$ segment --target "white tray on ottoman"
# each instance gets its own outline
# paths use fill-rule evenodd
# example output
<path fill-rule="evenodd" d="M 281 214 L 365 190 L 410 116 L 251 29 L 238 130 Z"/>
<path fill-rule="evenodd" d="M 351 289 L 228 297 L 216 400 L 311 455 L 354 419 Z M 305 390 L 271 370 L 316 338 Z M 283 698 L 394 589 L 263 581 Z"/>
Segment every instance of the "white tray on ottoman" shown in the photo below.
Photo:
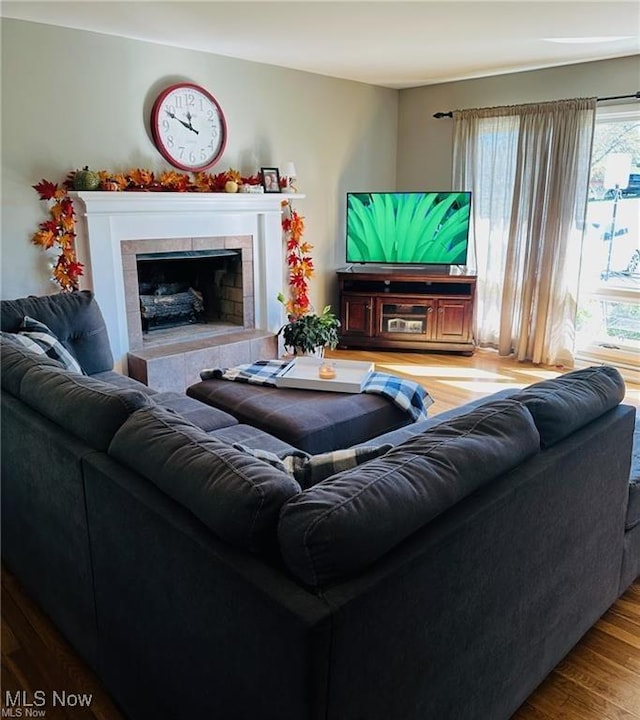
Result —
<path fill-rule="evenodd" d="M 348 393 L 361 393 L 366 381 L 374 368 L 374 363 L 363 361 L 355 361 L 335 359 L 323 359 L 303 356 L 294 358 L 275 378 L 276 386 L 301 389 Z M 331 379 L 321 379 L 318 374 L 320 366 L 325 362 L 330 364 L 336 370 L 336 377 Z"/>

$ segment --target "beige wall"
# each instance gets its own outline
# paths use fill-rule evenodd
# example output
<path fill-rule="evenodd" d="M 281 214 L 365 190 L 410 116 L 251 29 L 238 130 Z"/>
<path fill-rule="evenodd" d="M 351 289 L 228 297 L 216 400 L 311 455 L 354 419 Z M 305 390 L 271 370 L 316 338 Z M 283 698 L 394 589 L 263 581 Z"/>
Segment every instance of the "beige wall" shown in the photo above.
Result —
<path fill-rule="evenodd" d="M 205 85 L 221 102 L 229 127 L 229 139 L 225 153 L 212 172 L 234 167 L 244 173 L 255 173 L 260 166 L 281 166 L 288 160 L 295 161 L 299 176 L 298 188 L 308 196 L 296 205 L 306 219 L 306 237 L 315 247 L 313 254 L 317 272 L 310 291 L 315 306 L 337 302 L 334 270 L 344 263 L 344 203 L 346 191 L 400 189 L 447 189 L 451 182 L 451 120 L 434 120 L 434 111 L 548 100 L 574 96 L 627 94 L 638 90 L 640 56 L 416 88 L 399 92 L 331 78 L 143 42 L 13 20 L 1 20 L 2 85 L 2 283 L 0 293 L 3 298 L 55 292 L 58 288 L 48 280 L 47 255 L 28 241 L 40 222 L 48 217 L 32 186 L 42 178 L 61 181 L 67 172 L 86 164 L 96 169 L 124 170 L 134 166 L 160 171 L 168 167 L 151 142 L 147 126 L 150 107 L 157 92 L 173 82 L 187 80 Z"/>
<path fill-rule="evenodd" d="M 306 219 L 306 237 L 315 247 L 313 254 L 317 272 L 310 291 L 315 306 L 336 302 L 334 271 L 344 260 L 344 204 L 346 190 L 394 188 L 395 182 L 398 92 L 357 83 L 127 39 L 12 20 L 2 20 L 2 298 L 56 292 L 57 286 L 50 283 L 45 252 L 29 243 L 38 223 L 47 218 L 45 203 L 40 202 L 31 186 L 42 178 L 60 182 L 68 171 L 87 165 L 95 169 L 125 170 L 137 166 L 159 171 L 168 167 L 152 144 L 148 130 L 148 115 L 156 93 L 171 83 L 186 80 L 202 84 L 216 96 L 226 114 L 230 137 L 224 154 L 211 172 L 233 167 L 244 173 L 255 173 L 262 166 L 280 166 L 293 159 L 299 175 L 298 187 L 307 197 L 295 206 Z"/>
<path fill-rule="evenodd" d="M 452 169 L 452 119 L 434 119 L 433 114 L 440 111 L 547 101 L 572 97 L 612 96 L 635 93 L 639 89 L 640 67 L 640 56 L 586 63 L 429 86 L 407 90 L 400 92 L 397 187 L 410 190 L 433 189 L 447 189 L 451 187 Z"/>

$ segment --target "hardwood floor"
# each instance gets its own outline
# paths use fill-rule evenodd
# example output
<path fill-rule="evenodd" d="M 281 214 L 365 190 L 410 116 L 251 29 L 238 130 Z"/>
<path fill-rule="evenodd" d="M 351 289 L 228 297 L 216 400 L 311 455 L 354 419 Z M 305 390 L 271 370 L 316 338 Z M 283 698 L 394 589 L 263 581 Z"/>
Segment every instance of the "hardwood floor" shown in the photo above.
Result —
<path fill-rule="evenodd" d="M 512 720 L 640 720 L 640 578 L 627 591 L 585 636 L 514 715 Z M 47 720 L 124 720 L 98 680 L 24 592 L 17 580 L 2 567 L 1 677 L 3 710 L 7 692 L 25 691 L 30 695 L 36 690 L 44 690 L 50 698 L 52 690 L 92 694 L 91 707 L 55 708 L 48 706 L 45 716 Z M 338 351 L 329 354 L 338 357 L 374 361 L 378 369 L 404 375 L 424 384 L 435 401 L 429 412 L 433 415 L 504 387 L 521 386 L 561 373 L 560 369 L 539 367 L 499 358 L 492 352 L 479 350 L 471 357 L 410 353 Z M 625 402 L 640 407 L 640 385 L 628 383 Z M 457 720 L 451 717 L 436 720 Z"/>

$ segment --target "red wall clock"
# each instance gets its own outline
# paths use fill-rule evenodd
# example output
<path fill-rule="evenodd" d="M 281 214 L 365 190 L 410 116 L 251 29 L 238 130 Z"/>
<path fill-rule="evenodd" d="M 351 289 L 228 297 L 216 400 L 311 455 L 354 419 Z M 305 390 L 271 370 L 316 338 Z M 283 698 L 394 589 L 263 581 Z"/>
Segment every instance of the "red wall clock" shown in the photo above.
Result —
<path fill-rule="evenodd" d="M 171 86 L 160 93 L 154 103 L 151 113 L 151 133 L 156 147 L 166 160 L 174 166 L 185 171 L 203 171 L 213 166 L 223 153 L 227 138 L 227 127 L 223 112 L 217 100 L 206 90 L 198 85 L 190 83 L 180 83 Z"/>

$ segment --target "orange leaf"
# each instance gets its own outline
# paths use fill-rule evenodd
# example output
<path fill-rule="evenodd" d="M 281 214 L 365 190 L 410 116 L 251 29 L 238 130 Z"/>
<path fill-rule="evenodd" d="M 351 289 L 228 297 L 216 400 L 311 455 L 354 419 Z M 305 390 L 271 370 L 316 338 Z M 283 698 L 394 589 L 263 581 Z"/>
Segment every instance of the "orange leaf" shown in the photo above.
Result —
<path fill-rule="evenodd" d="M 55 243 L 55 234 L 50 230 L 42 230 L 35 233 L 32 237 L 32 242 L 43 247 L 43 248 L 48 249 L 52 247 Z"/>
<path fill-rule="evenodd" d="M 154 176 L 153 172 L 138 168 L 136 168 L 131 170 L 128 174 L 132 182 L 135 186 L 142 187 L 147 187 L 153 184 L 154 180 Z"/>
<path fill-rule="evenodd" d="M 74 233 L 75 227 L 75 220 L 72 216 L 64 215 L 61 219 L 61 225 L 64 231 L 68 233 Z"/>
<path fill-rule="evenodd" d="M 58 222 L 64 214 L 64 210 L 59 203 L 56 203 L 51 206 L 50 211 L 51 216 Z"/>
<path fill-rule="evenodd" d="M 66 233 L 59 235 L 57 241 L 61 248 L 66 249 L 64 248 L 69 248 L 73 246 L 74 236 Z"/>

